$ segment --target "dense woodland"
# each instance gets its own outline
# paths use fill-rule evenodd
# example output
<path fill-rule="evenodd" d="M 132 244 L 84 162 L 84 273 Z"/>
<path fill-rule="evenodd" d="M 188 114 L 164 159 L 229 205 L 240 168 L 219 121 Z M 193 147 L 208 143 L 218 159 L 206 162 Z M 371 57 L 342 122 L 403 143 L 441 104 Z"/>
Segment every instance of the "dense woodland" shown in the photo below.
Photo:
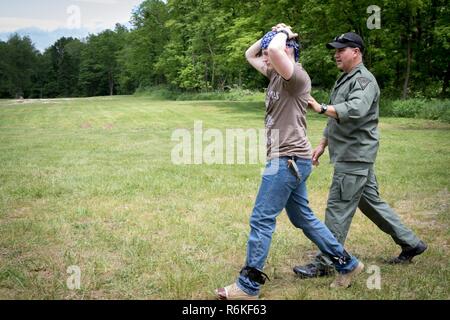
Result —
<path fill-rule="evenodd" d="M 420 97 L 448 97 L 450 72 L 450 7 L 447 0 L 330 0 L 326 1 L 306 0 L 260 0 L 246 1 L 224 0 L 145 0 L 129 17 L 133 26 L 129 29 L 119 24 L 113 29 L 90 35 L 85 39 L 61 38 L 42 53 L 36 50 L 31 39 L 14 34 L 5 42 L 0 42 L 0 98 L 41 98 L 133 94 L 136 90 L 164 86 L 172 90 L 197 92 L 214 91 L 225 91 L 236 87 L 262 91 L 268 82 L 249 67 L 244 58 L 244 51 L 275 24 L 282 21 L 288 24 L 299 34 L 302 47 L 301 62 L 309 73 L 316 88 L 330 89 L 338 74 L 333 59 L 333 52 L 324 47 L 336 35 L 352 30 L 362 35 L 366 43 L 365 63 L 375 75 L 385 95 L 395 98 Z M 376 4 L 380 9 L 380 29 L 369 29 L 367 23 L 376 18 L 367 8 Z"/>

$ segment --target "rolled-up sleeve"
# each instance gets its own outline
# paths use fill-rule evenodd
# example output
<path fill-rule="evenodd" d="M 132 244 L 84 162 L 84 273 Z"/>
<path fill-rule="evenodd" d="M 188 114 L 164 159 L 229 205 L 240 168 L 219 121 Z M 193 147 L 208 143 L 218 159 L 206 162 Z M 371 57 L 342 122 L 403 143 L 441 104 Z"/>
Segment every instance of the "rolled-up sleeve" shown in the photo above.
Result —
<path fill-rule="evenodd" d="M 349 94 L 345 102 L 334 105 L 334 107 L 338 116 L 339 123 L 343 123 L 348 121 L 352 119 L 358 119 L 364 117 L 368 112 L 373 102 L 377 97 L 377 91 L 375 83 L 371 82 L 363 89 L 360 85 L 356 83 L 354 87 Z"/>

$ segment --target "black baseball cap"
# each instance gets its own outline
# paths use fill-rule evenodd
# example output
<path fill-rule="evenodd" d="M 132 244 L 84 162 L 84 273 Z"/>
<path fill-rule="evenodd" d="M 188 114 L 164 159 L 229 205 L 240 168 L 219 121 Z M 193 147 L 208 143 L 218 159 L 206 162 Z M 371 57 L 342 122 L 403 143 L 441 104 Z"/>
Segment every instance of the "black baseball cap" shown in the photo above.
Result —
<path fill-rule="evenodd" d="M 363 53 L 364 49 L 364 43 L 362 38 L 357 34 L 353 32 L 348 32 L 335 37 L 332 41 L 325 46 L 329 49 L 338 48 L 352 47 L 355 48 L 355 47 L 359 48 Z"/>

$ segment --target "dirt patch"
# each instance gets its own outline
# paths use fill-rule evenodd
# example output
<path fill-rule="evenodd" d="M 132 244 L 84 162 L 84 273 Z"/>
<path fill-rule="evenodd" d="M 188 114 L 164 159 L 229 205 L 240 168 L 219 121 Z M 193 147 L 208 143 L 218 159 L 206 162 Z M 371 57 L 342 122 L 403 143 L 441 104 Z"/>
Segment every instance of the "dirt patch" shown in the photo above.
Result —
<path fill-rule="evenodd" d="M 39 277 L 46 280 L 50 280 L 54 278 L 55 276 L 53 272 L 46 267 L 44 266 L 36 266 L 34 267 L 29 271 L 35 274 Z"/>
<path fill-rule="evenodd" d="M 2 259 L 7 257 L 8 256 L 8 252 L 6 248 L 4 248 L 0 247 L 0 256 Z"/>
<path fill-rule="evenodd" d="M 94 290 L 96 291 L 91 291 L 89 294 L 89 299 L 94 300 L 102 300 L 106 298 L 107 296 L 105 291 L 103 290 Z"/>
<path fill-rule="evenodd" d="M 21 207 L 13 210 L 13 211 L 8 217 L 12 219 L 22 218 L 28 216 L 31 210 L 31 208 L 29 207 Z"/>
<path fill-rule="evenodd" d="M 437 195 L 427 197 L 419 198 L 412 198 L 404 200 L 397 201 L 395 205 L 396 210 L 402 213 L 407 213 L 413 211 L 417 211 L 417 206 L 425 207 L 429 215 L 435 215 L 443 212 L 447 212 L 450 208 L 450 193 L 447 189 L 443 189 L 436 194 Z"/>
<path fill-rule="evenodd" d="M 81 124 L 80 128 L 81 127 L 83 129 L 91 129 L 92 127 L 92 125 L 88 122 Z"/>
<path fill-rule="evenodd" d="M 442 214 L 448 213 L 450 208 L 450 194 L 447 189 L 444 189 L 435 194 L 436 195 L 420 198 L 413 198 L 406 200 L 397 201 L 394 209 L 399 213 L 404 221 L 408 225 L 415 225 L 415 226 L 431 230 L 435 232 L 448 230 L 448 225 L 440 221 Z"/>

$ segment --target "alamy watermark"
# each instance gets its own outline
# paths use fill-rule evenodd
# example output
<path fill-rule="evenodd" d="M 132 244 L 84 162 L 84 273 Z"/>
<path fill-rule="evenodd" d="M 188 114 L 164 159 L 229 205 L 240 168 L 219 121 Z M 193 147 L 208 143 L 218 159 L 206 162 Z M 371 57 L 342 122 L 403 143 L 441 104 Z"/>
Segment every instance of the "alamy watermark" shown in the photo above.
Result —
<path fill-rule="evenodd" d="M 367 9 L 367 14 L 371 14 L 367 20 L 366 24 L 368 29 L 370 30 L 377 29 L 381 29 L 381 9 L 379 6 L 375 5 L 370 5 Z"/>
<path fill-rule="evenodd" d="M 80 29 L 81 27 L 81 10 L 79 6 L 75 5 L 69 5 L 71 6 L 67 7 L 66 13 L 69 15 L 67 19 L 67 28 L 70 29 Z"/>
<path fill-rule="evenodd" d="M 241 128 L 220 130 L 213 128 L 204 130 L 202 121 L 194 121 L 194 131 L 186 129 L 177 129 L 172 133 L 171 140 L 178 143 L 173 148 L 171 152 L 171 159 L 172 163 L 177 165 L 186 164 L 261 164 L 266 162 L 266 150 L 269 146 L 272 152 L 276 151 L 276 146 L 278 142 L 279 131 L 275 129 L 271 130 L 268 138 L 266 129 L 239 129 Z"/>
<path fill-rule="evenodd" d="M 369 274 L 371 274 L 368 278 L 366 282 L 366 285 L 369 290 L 381 290 L 381 270 L 379 266 L 375 265 L 370 265 L 372 266 L 369 266 L 366 272 Z"/>
<path fill-rule="evenodd" d="M 71 275 L 67 278 L 66 283 L 68 289 L 71 290 L 79 290 L 81 287 L 81 270 L 79 266 L 73 265 L 68 267 L 66 271 L 66 272 Z"/>

